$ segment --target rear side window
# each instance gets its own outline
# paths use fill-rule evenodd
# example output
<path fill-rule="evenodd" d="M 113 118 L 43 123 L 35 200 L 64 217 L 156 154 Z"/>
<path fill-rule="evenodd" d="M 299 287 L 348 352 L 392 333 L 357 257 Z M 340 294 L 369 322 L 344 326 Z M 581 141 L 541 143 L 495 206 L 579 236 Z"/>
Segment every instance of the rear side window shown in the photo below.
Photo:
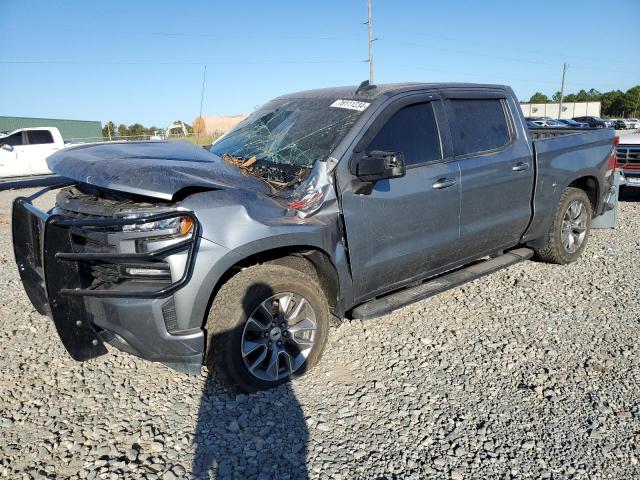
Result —
<path fill-rule="evenodd" d="M 28 143 L 33 145 L 38 144 L 48 144 L 53 143 L 53 139 L 52 135 L 49 131 L 45 130 L 31 130 L 27 131 Z"/>
<path fill-rule="evenodd" d="M 6 137 L 0 139 L 0 144 L 5 144 L 13 146 L 19 146 L 23 145 L 22 134 L 22 132 L 18 132 Z"/>
<path fill-rule="evenodd" d="M 430 102 L 425 102 L 404 107 L 397 111 L 384 125 L 367 147 L 367 151 L 377 150 L 395 152 L 401 152 L 405 159 L 405 164 L 408 166 L 441 159 L 440 141 L 433 108 Z"/>
<path fill-rule="evenodd" d="M 502 101 L 498 99 L 467 99 L 461 100 L 451 99 L 449 103 L 451 131 L 456 155 L 464 155 L 497 149 L 509 143 L 511 137 L 508 123 Z"/>

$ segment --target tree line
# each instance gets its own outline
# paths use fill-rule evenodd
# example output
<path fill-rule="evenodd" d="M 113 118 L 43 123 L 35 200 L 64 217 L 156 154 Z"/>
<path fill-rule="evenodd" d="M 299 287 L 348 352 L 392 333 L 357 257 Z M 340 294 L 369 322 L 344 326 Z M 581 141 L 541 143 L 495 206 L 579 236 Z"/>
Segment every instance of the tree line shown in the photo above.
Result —
<path fill-rule="evenodd" d="M 122 123 L 117 126 L 113 121 L 108 121 L 102 129 L 102 135 L 105 140 L 116 140 L 120 139 L 125 140 L 141 140 L 148 139 L 150 136 L 155 135 L 159 128 L 155 126 L 145 127 L 138 122 L 128 126 Z M 190 124 L 184 123 L 188 133 L 194 133 Z"/>
<path fill-rule="evenodd" d="M 571 93 L 564 95 L 563 102 L 569 103 L 576 102 L 586 102 L 597 101 L 601 102 L 601 115 L 607 117 L 637 118 L 640 114 L 640 85 L 637 85 L 624 92 L 620 90 L 614 90 L 606 92 L 601 92 L 593 88 L 587 91 L 583 89 L 576 93 Z M 560 92 L 558 91 L 549 98 L 545 93 L 537 92 L 530 97 L 529 103 L 558 103 L 560 99 Z"/>

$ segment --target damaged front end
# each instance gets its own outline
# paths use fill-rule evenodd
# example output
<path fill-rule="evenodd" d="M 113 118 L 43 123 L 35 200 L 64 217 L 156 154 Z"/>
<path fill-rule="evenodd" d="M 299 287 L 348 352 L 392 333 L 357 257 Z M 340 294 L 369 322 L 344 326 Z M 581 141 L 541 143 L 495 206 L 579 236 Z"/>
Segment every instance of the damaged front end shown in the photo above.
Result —
<path fill-rule="evenodd" d="M 155 318 L 137 318 L 137 326 L 130 326 L 123 322 L 121 330 L 117 325 L 112 331 L 100 325 L 100 318 L 116 319 L 126 310 L 131 314 L 141 302 L 153 312 L 161 313 L 164 323 L 171 320 L 172 294 L 185 285 L 191 276 L 199 226 L 197 219 L 192 212 L 166 208 L 140 205 L 130 201 L 120 202 L 116 199 L 106 200 L 95 194 L 83 192 L 72 186 L 59 190 L 55 209 L 45 213 L 32 204 L 48 188 L 30 197 L 20 197 L 14 200 L 12 224 L 15 257 L 26 293 L 37 311 L 51 316 L 63 345 L 74 360 L 84 361 L 107 353 L 104 343 L 109 342 L 121 349 L 143 357 L 166 362 L 200 363 L 202 336 L 186 336 L 177 349 L 159 349 L 156 359 L 153 351 L 143 351 L 134 344 L 138 334 L 146 335 L 148 344 L 153 344 Z M 157 342 L 167 341 L 166 329 L 159 329 Z"/>

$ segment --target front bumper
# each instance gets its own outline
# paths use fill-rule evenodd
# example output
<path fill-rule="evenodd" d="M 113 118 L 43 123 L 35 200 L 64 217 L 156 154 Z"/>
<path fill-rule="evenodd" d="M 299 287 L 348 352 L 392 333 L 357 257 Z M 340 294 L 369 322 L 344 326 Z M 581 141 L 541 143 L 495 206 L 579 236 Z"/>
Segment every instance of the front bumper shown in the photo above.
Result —
<path fill-rule="evenodd" d="M 204 334 L 201 328 L 175 333 L 168 330 L 175 318 L 174 294 L 188 283 L 193 273 L 194 256 L 199 241 L 197 220 L 192 213 L 181 211 L 158 214 L 136 219 L 76 218 L 46 213 L 33 206 L 32 201 L 45 191 L 28 198 L 20 197 L 13 202 L 12 227 L 15 258 L 26 293 L 37 311 L 52 318 L 61 341 L 71 357 L 80 362 L 108 353 L 104 342 L 148 360 L 159 361 L 187 370 L 189 366 L 200 367 L 204 348 Z M 82 229 L 107 229 L 185 215 L 192 218 L 195 226 L 191 237 L 160 248 L 145 252 L 91 251 L 78 247 L 77 234 Z M 96 271 L 123 272 L 129 266 L 153 266 L 170 258 L 177 259 L 183 264 L 182 275 L 163 282 L 126 280 L 121 283 L 88 282 L 87 272 Z"/>
<path fill-rule="evenodd" d="M 622 184 L 626 187 L 631 187 L 640 188 L 640 168 L 633 169 L 622 169 L 623 176 L 623 180 Z"/>

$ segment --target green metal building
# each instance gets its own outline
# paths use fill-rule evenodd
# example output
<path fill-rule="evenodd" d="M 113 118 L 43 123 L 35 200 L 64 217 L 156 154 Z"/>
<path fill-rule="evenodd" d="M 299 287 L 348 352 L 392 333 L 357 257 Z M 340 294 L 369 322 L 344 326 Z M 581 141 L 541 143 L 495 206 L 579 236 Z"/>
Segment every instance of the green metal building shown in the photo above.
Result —
<path fill-rule="evenodd" d="M 17 129 L 36 127 L 57 127 L 60 131 L 64 140 L 72 142 L 94 141 L 98 141 L 102 140 L 102 127 L 100 121 L 73 120 L 63 119 L 32 118 L 28 117 L 18 117 L 0 116 L 0 132 L 10 132 Z"/>

